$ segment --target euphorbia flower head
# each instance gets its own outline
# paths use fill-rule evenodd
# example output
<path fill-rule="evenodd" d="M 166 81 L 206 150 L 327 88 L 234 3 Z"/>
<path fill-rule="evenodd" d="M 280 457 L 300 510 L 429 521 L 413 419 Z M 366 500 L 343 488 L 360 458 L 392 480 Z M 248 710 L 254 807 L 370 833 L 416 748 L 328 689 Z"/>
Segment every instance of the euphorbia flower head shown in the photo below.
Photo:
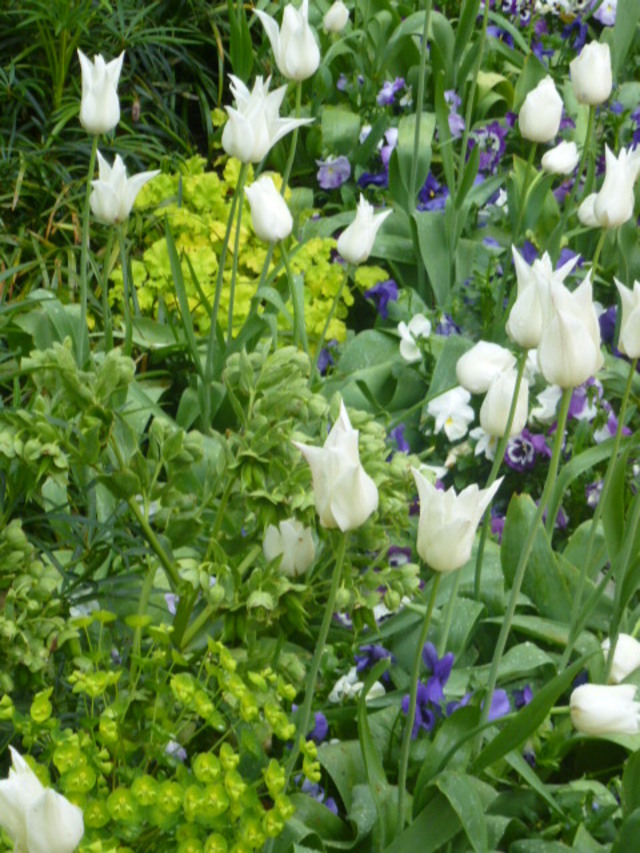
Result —
<path fill-rule="evenodd" d="M 120 117 L 120 109 L 117 88 L 124 58 L 124 51 L 117 57 L 107 64 L 101 54 L 95 55 L 93 63 L 82 51 L 77 50 L 82 72 L 82 95 L 80 113 L 80 123 L 90 133 L 96 135 L 109 132 L 118 124 Z"/>
<path fill-rule="evenodd" d="M 225 107 L 229 117 L 222 134 L 222 144 L 225 151 L 244 163 L 259 163 L 275 144 L 288 133 L 297 127 L 309 123 L 313 119 L 304 119 L 280 118 L 279 112 L 287 87 L 283 86 L 269 93 L 270 77 L 265 83 L 262 77 L 257 77 L 251 93 L 240 79 L 233 75 L 229 75 L 231 80 L 231 91 L 235 99 L 236 107 Z"/>

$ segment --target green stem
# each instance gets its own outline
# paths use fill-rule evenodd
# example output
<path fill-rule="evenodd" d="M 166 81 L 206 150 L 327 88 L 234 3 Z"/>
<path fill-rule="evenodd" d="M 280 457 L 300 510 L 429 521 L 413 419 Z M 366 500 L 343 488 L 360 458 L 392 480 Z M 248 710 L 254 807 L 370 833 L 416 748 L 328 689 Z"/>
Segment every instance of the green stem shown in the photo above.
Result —
<path fill-rule="evenodd" d="M 636 537 L 637 529 L 640 522 L 640 500 L 636 498 L 631 515 L 627 522 L 627 528 L 625 532 L 625 545 L 616 561 L 616 587 L 614 607 L 614 616 L 610 630 L 610 646 L 606 662 L 605 683 L 609 682 L 612 667 L 618 638 L 621 618 L 621 596 L 625 572 L 623 570 L 628 567 Z"/>
<path fill-rule="evenodd" d="M 485 699 L 480 720 L 481 725 L 487 721 L 496 684 L 498 671 L 511 627 L 524 575 L 539 527 L 556 480 L 563 442 L 565 429 L 573 388 L 566 388 L 563 393 L 552 454 L 545 483 L 536 513 L 522 548 L 514 576 L 508 604 L 492 660 Z"/>
<path fill-rule="evenodd" d="M 426 641 L 435 604 L 441 575 L 437 573 L 433 580 L 429 601 L 416 648 L 411 676 L 410 689 L 410 699 L 401 746 L 399 761 L 396 836 L 403 831 L 405 824 L 405 808 L 406 786 L 411 741 L 417 701 L 417 695 L 419 675 L 422 658 L 422 651 Z"/>
<path fill-rule="evenodd" d="M 280 193 L 284 197 L 291 173 L 295 157 L 299 133 L 299 126 L 296 126 L 292 132 L 292 137 L 291 146 L 285 168 Z M 296 100 L 294 116 L 297 120 L 300 116 L 301 108 L 302 82 L 298 81 L 296 85 Z"/>
<path fill-rule="evenodd" d="M 299 712 L 296 737 L 286 764 L 284 790 L 286 791 L 300 751 L 300 742 L 305 739 L 309 729 L 314 692 L 322 655 L 335 609 L 335 602 L 340 583 L 348 539 L 348 533 L 343 533 L 340 538 L 335 559 L 330 589 L 326 604 L 323 618 L 316 642 L 314 653 L 305 684 L 305 693 L 303 703 Z"/>
<path fill-rule="evenodd" d="M 239 251 L 243 206 L 243 190 L 248 168 L 247 164 L 243 164 L 236 189 L 238 193 L 239 199 L 237 214 L 236 232 L 235 235 L 230 290 L 228 316 L 227 339 L 227 347 L 231 342 L 232 338 L 234 299 L 239 257 Z"/>
<path fill-rule="evenodd" d="M 88 295 L 88 263 L 90 220 L 90 198 L 92 190 L 92 184 L 98 148 L 98 135 L 92 137 L 92 145 L 89 164 L 88 176 L 86 184 L 82 224 L 80 271 L 80 292 L 81 310 L 79 366 L 83 368 L 90 357 L 87 317 Z"/>
<path fill-rule="evenodd" d="M 562 658 L 560 668 L 566 667 L 579 632 L 578 627 L 583 595 L 590 568 L 599 523 L 608 495 L 621 443 L 625 416 L 638 361 L 637 357 L 631 363 L 626 385 L 621 402 L 616 433 L 611 453 L 606 470 L 601 493 L 595 508 L 590 528 L 586 549 L 573 599 L 571 615 L 569 639 Z"/>
<path fill-rule="evenodd" d="M 421 123 L 424 100 L 426 65 L 429 26 L 432 6 L 431 0 L 426 0 L 419 62 L 418 85 L 416 96 L 416 109 L 414 130 L 413 153 L 411 165 L 408 192 L 408 196 L 412 214 L 416 209 L 417 192 L 416 187 L 419 158 L 420 136 Z"/>
<path fill-rule="evenodd" d="M 213 379 L 217 341 L 217 324 L 220 300 L 223 284 L 224 271 L 229 241 L 237 203 L 242 191 L 242 187 L 248 166 L 242 163 L 238 182 L 236 185 L 232 199 L 220 256 L 218 260 L 218 268 L 215 287 L 214 302 L 212 307 L 205 373 L 205 379 L 209 384 Z"/>
<path fill-rule="evenodd" d="M 471 77 L 470 89 L 467 101 L 465 115 L 465 121 L 460 152 L 458 171 L 458 186 L 460 185 L 464 172 L 464 168 L 473 115 L 473 106 L 479 73 L 482 63 L 488 23 L 488 17 L 490 4 L 485 2 L 482 26 L 480 46 L 474 68 Z"/>
<path fill-rule="evenodd" d="M 520 204 L 513 237 L 513 244 L 517 243 L 524 218 L 530 188 L 531 176 L 533 169 L 533 164 L 537 148 L 537 143 L 533 143 L 530 148 L 526 168 Z"/>
<path fill-rule="evenodd" d="M 507 420 L 505 431 L 498 444 L 492 466 L 485 488 L 490 488 L 495 481 L 504 457 L 515 415 L 519 394 L 528 354 L 525 350 L 520 356 L 513 395 Z M 480 600 L 481 579 L 484 551 L 490 523 L 491 514 L 489 509 L 484 515 L 476 559 L 474 582 L 474 593 L 476 600 Z"/>
<path fill-rule="evenodd" d="M 441 659 L 446 652 L 449 634 L 457 601 L 457 598 L 462 576 L 461 572 L 457 570 L 453 587 L 450 593 L 445 606 L 443 615 L 442 626 L 439 633 L 440 637 L 438 647 L 438 655 Z"/>
<path fill-rule="evenodd" d="M 290 294 L 293 310 L 294 325 L 293 329 L 294 343 L 302 347 L 305 353 L 309 356 L 309 348 L 306 330 L 304 311 L 304 299 L 299 299 L 295 287 L 293 273 L 290 266 L 287 250 L 284 241 L 280 241 L 281 254 L 286 271 L 289 285 Z"/>
<path fill-rule="evenodd" d="M 314 357 L 314 365 L 317 370 L 317 361 L 325 342 L 330 325 L 336 311 L 339 302 L 352 270 L 352 264 L 346 264 L 343 279 L 339 288 L 335 296 L 318 342 L 316 346 Z M 313 376 L 313 370 L 311 375 Z"/>
<path fill-rule="evenodd" d="M 156 570 L 154 565 L 148 567 L 146 575 L 141 591 L 139 604 L 137 610 L 137 614 L 140 618 L 145 615 L 147 610 L 149 600 L 153 586 Z M 132 645 L 130 676 L 132 684 L 136 679 L 138 660 L 141 652 L 141 647 L 142 625 L 137 625 L 134 631 L 134 635 Z"/>
<path fill-rule="evenodd" d="M 104 340 L 104 349 L 105 353 L 110 352 L 113 347 L 113 339 L 111 319 L 111 315 L 108 298 L 109 282 L 109 276 L 111 268 L 111 257 L 114 233 L 114 229 L 110 228 L 108 232 L 108 237 L 102 277 L 102 298 L 103 318 Z"/>
<path fill-rule="evenodd" d="M 117 228 L 120 252 L 120 257 L 123 280 L 123 308 L 125 324 L 125 334 L 123 351 L 125 355 L 130 356 L 132 351 L 132 325 L 130 295 L 130 285 L 129 281 L 126 248 L 126 236 L 123 224 L 118 224 Z"/>
<path fill-rule="evenodd" d="M 608 233 L 608 229 L 602 229 L 594 254 L 591 269 L 591 277 L 592 285 L 595 284 L 595 279 L 597 272 L 597 267 L 602 249 Z"/>

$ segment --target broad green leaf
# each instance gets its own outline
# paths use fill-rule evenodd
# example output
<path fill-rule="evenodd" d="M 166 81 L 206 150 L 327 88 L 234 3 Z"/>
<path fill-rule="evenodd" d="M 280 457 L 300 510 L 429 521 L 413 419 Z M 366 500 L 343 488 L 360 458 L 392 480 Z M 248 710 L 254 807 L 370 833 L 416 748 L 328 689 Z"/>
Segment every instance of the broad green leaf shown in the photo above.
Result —
<path fill-rule="evenodd" d="M 548 666 L 555 666 L 552 658 L 532 642 L 525 642 L 509 649 L 503 657 L 499 670 L 499 682 L 504 683 L 532 675 L 538 669 Z"/>
<path fill-rule="evenodd" d="M 453 53 L 455 62 L 459 63 L 463 53 L 476 26 L 476 21 L 480 4 L 480 0 L 464 0 L 458 23 L 456 27 L 454 49 Z"/>
<path fill-rule="evenodd" d="M 635 37 L 640 17 L 640 4 L 632 2 L 621 2 L 617 4 L 615 24 L 612 31 L 605 27 L 606 33 L 602 40 L 610 42 L 613 74 L 615 81 L 619 72 L 624 66 L 626 57 Z"/>
<path fill-rule="evenodd" d="M 461 829 L 460 820 L 445 796 L 438 792 L 429 802 L 427 806 L 399 836 L 385 849 L 384 853 L 406 853 L 413 850 L 422 853 L 436 853 L 443 850 L 445 846 Z"/>
<path fill-rule="evenodd" d="M 629 853 L 637 848 L 638 839 L 640 836 L 640 808 L 636 808 L 631 814 L 627 816 L 618 833 L 611 849 L 611 853 Z"/>
<path fill-rule="evenodd" d="M 360 130 L 360 115 L 342 107 L 329 106 L 323 107 L 321 124 L 323 145 L 327 150 L 335 154 L 349 155 L 358 146 Z"/>
<path fill-rule="evenodd" d="M 476 780 L 464 774 L 447 770 L 440 775 L 435 781 L 435 785 L 446 797 L 450 805 L 456 813 L 466 835 L 471 848 L 478 853 L 485 853 L 488 849 L 487 829 L 484 814 L 484 807 L 474 784 Z"/>
<path fill-rule="evenodd" d="M 359 741 L 343 741 L 339 743 L 322 745 L 318 751 L 318 761 L 326 769 L 338 791 L 347 811 L 351 810 L 353 790 L 355 786 L 366 782 L 366 771 Z"/>
<path fill-rule="evenodd" d="M 550 807 L 552 811 L 564 819 L 564 814 L 550 790 L 540 779 L 534 770 L 525 759 L 519 751 L 512 751 L 505 756 L 506 761 L 521 777 L 527 785 L 537 793 Z"/>
<path fill-rule="evenodd" d="M 418 244 L 422 260 L 427 270 L 430 285 L 437 305 L 443 308 L 447 303 L 452 284 L 451 277 L 452 273 L 448 239 L 445 224 L 445 218 L 443 212 L 433 211 L 426 211 L 413 214 L 413 219 L 417 228 Z"/>
<path fill-rule="evenodd" d="M 640 808 L 640 751 L 630 755 L 625 764 L 622 779 L 622 804 L 624 815 L 628 816 L 634 811 Z"/>

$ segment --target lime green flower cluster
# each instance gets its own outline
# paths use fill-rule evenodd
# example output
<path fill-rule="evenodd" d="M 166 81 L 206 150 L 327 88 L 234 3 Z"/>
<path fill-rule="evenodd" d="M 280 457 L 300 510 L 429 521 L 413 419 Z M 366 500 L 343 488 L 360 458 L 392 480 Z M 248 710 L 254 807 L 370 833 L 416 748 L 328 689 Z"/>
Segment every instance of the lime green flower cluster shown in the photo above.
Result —
<path fill-rule="evenodd" d="M 153 208 L 158 219 L 167 218 L 181 258 L 181 267 L 194 328 L 203 334 L 208 331 L 218 265 L 234 189 L 238 179 L 239 163 L 234 159 L 225 160 L 222 172 L 206 171 L 204 158 L 195 157 L 184 163 L 180 173 L 159 176 L 143 188 L 136 203 L 138 207 Z M 326 237 L 315 237 L 303 243 L 293 242 L 289 249 L 292 272 L 304 275 L 305 319 L 308 335 L 311 340 L 320 336 L 333 301 L 340 288 L 344 273 L 342 266 L 331 261 L 336 240 Z M 178 306 L 166 242 L 163 236 L 149 237 L 141 260 L 132 260 L 132 273 L 136 296 L 142 314 L 147 316 L 176 311 Z M 245 200 L 242 217 L 234 307 L 234 329 L 239 330 L 247 317 L 267 255 L 268 247 L 253 232 L 249 207 Z M 344 340 L 346 336 L 345 318 L 348 306 L 354 302 L 352 296 L 346 288 L 327 333 L 328 339 Z M 219 323 L 226 328 L 233 252 L 229 250 L 220 302 Z M 356 284 L 364 289 L 389 276 L 381 268 L 364 266 L 358 269 Z M 282 261 L 277 247 L 270 268 L 285 304 L 289 298 Z M 119 268 L 112 272 L 111 304 L 116 307 L 122 299 L 122 275 Z M 287 329 L 285 316 L 278 318 L 280 328 Z M 228 245 L 232 250 L 235 238 L 235 225 Z M 280 186 L 280 178 L 276 175 L 273 182 Z M 252 168 L 247 180 L 252 181 Z"/>

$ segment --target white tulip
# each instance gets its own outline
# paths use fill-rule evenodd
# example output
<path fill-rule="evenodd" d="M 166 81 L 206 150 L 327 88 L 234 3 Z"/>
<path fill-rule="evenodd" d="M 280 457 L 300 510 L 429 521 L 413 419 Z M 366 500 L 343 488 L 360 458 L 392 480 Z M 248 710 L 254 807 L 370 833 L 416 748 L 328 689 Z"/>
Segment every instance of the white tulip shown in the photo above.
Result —
<path fill-rule="evenodd" d="M 517 281 L 517 298 L 511 309 L 506 326 L 507 333 L 512 340 L 524 349 L 532 349 L 538 346 L 541 338 L 549 297 L 549 289 L 552 281 L 562 283 L 572 270 L 579 259 L 577 255 L 557 270 L 554 270 L 549 255 L 545 252 L 541 259 L 536 259 L 530 267 L 514 247 L 512 251 Z"/>
<path fill-rule="evenodd" d="M 612 74 L 611 57 L 609 45 L 605 43 L 591 42 L 583 47 L 578 57 L 569 64 L 572 85 L 578 102 L 583 104 L 594 105 L 600 105 L 609 98 L 612 88 Z"/>
<path fill-rule="evenodd" d="M 474 484 L 469 486 L 457 496 L 453 487 L 445 491 L 439 490 L 416 469 L 412 469 L 419 495 L 420 513 L 418 526 L 417 549 L 420 556 L 430 568 L 437 572 L 446 573 L 460 568 L 469 561 L 477 526 L 483 514 L 502 482 L 502 478 L 498 480 L 488 489 L 481 490 Z"/>
<path fill-rule="evenodd" d="M 73 853 L 85 833 L 82 810 L 51 788 L 45 788 L 22 756 L 14 748 L 10 747 L 12 763 L 7 780 L 0 781 L 0 823 L 14 842 L 16 853 Z"/>
<path fill-rule="evenodd" d="M 246 188 L 245 192 L 250 204 L 253 228 L 259 239 L 272 243 L 285 239 L 291 232 L 293 225 L 293 220 L 285 200 L 275 186 L 271 177 L 265 175 Z"/>
<path fill-rule="evenodd" d="M 126 169 L 120 155 L 116 156 L 112 167 L 108 163 L 98 151 L 99 178 L 91 182 L 93 189 L 89 199 L 92 212 L 97 219 L 103 223 L 112 225 L 124 222 L 128 217 L 138 194 L 146 183 L 159 174 L 159 170 L 144 172 L 127 178 Z"/>
<path fill-rule="evenodd" d="M 640 731 L 640 703 L 634 701 L 636 690 L 635 685 L 617 685 L 613 686 L 585 684 L 574 689 L 570 698 L 570 714 L 573 725 L 580 732 L 591 735 L 636 734 Z"/>
<path fill-rule="evenodd" d="M 640 667 L 640 642 L 628 634 L 620 633 L 617 638 L 610 675 L 610 681 L 617 684 L 621 682 L 629 675 Z M 606 657 L 608 655 L 610 647 L 610 639 L 606 638 L 602 643 L 602 649 Z"/>
<path fill-rule="evenodd" d="M 344 403 L 341 403 L 339 416 L 322 448 L 294 442 L 305 458 L 311 469 L 316 509 L 321 525 L 327 528 L 338 528 L 344 532 L 361 526 L 378 507 L 378 490 L 373 480 L 369 477 L 360 463 L 358 445 L 358 431 L 352 428 Z"/>
<path fill-rule="evenodd" d="M 509 350 L 495 343 L 480 341 L 458 359 L 456 366 L 457 382 L 473 394 L 485 393 L 497 375 L 503 372 L 512 370 L 516 364 L 516 359 Z"/>
<path fill-rule="evenodd" d="M 278 556 L 282 557 L 279 566 L 282 573 L 290 577 L 296 577 L 305 573 L 312 563 L 315 557 L 315 550 L 311 530 L 304 527 L 300 521 L 292 518 L 280 522 L 278 526 L 269 525 L 266 530 L 263 542 L 263 552 L 267 561 L 275 560 Z"/>
<path fill-rule="evenodd" d="M 308 0 L 303 0 L 299 11 L 290 3 L 285 7 L 281 29 L 271 16 L 257 9 L 254 11 L 262 22 L 271 45 L 277 66 L 284 77 L 290 80 L 301 81 L 313 76 L 320 63 L 320 51 L 315 37 L 308 23 Z"/>
<path fill-rule="evenodd" d="M 635 199 L 634 192 L 634 185 L 640 171 L 640 146 L 633 149 L 622 149 L 617 158 L 606 145 L 605 152 L 606 173 L 604 181 L 593 202 L 593 212 L 595 219 L 600 226 L 606 228 L 613 228 L 622 225 L 633 216 Z"/>
<path fill-rule="evenodd" d="M 227 154 L 235 157 L 243 163 L 259 163 L 277 142 L 295 128 L 313 121 L 313 119 L 280 118 L 279 112 L 286 90 L 286 85 L 269 93 L 270 77 L 265 83 L 262 77 L 257 77 L 251 92 L 239 78 L 229 75 L 232 82 L 230 87 L 236 103 L 235 108 L 227 106 L 228 119 L 224 127 L 222 138 L 222 145 Z"/>
<path fill-rule="evenodd" d="M 77 50 L 82 72 L 82 94 L 80 112 L 80 124 L 90 133 L 96 135 L 108 132 L 117 126 L 120 119 L 120 107 L 117 92 L 117 88 L 124 58 L 124 51 L 116 58 L 107 64 L 101 54 L 95 55 L 93 62 L 81 51 Z"/>
<path fill-rule="evenodd" d="M 323 19 L 323 27 L 327 32 L 338 33 L 342 31 L 346 25 L 349 19 L 349 11 L 342 0 L 336 0 L 324 16 Z"/>
<path fill-rule="evenodd" d="M 387 210 L 374 215 L 374 208 L 361 194 L 354 221 L 342 232 L 337 242 L 337 251 L 346 262 L 356 265 L 365 262 L 373 249 L 376 236 L 379 229 L 387 217 L 392 214 L 392 210 Z"/>
<path fill-rule="evenodd" d="M 563 141 L 545 153 L 541 159 L 541 165 L 544 171 L 553 174 L 570 175 L 578 164 L 580 158 L 576 143 L 572 142 Z"/>
<path fill-rule="evenodd" d="M 516 371 L 511 370 L 497 374 L 492 381 L 480 409 L 480 423 L 483 430 L 490 436 L 501 437 L 505 432 L 512 400 L 514 395 L 517 376 Z M 513 420 L 509 436 L 519 435 L 526 425 L 528 416 L 528 383 L 522 379 L 520 386 Z"/>
<path fill-rule="evenodd" d="M 562 115 L 563 103 L 551 76 L 547 75 L 535 88 L 528 93 L 521 108 L 518 121 L 521 134 L 524 138 L 537 143 L 545 143 L 550 141 L 557 135 Z"/>
<path fill-rule="evenodd" d="M 634 281 L 633 291 L 627 288 L 616 279 L 614 280 L 620 295 L 622 311 L 618 344 L 618 349 L 624 354 L 633 359 L 640 357 L 640 282 Z"/>
<path fill-rule="evenodd" d="M 422 353 L 418 345 L 418 340 L 430 337 L 431 329 L 431 323 L 423 314 L 417 314 L 411 318 L 408 324 L 402 321 L 398 324 L 397 329 L 401 339 L 399 347 L 402 358 L 409 362 L 416 362 L 422 360 Z"/>
<path fill-rule="evenodd" d="M 596 311 L 593 304 L 591 280 L 589 274 L 573 293 L 557 282 L 551 283 L 548 317 L 545 323 L 538 351 L 538 364 L 545 379 L 551 384 L 555 384 L 565 389 L 578 386 L 596 373 L 604 362 L 600 347 L 600 330 Z"/>

